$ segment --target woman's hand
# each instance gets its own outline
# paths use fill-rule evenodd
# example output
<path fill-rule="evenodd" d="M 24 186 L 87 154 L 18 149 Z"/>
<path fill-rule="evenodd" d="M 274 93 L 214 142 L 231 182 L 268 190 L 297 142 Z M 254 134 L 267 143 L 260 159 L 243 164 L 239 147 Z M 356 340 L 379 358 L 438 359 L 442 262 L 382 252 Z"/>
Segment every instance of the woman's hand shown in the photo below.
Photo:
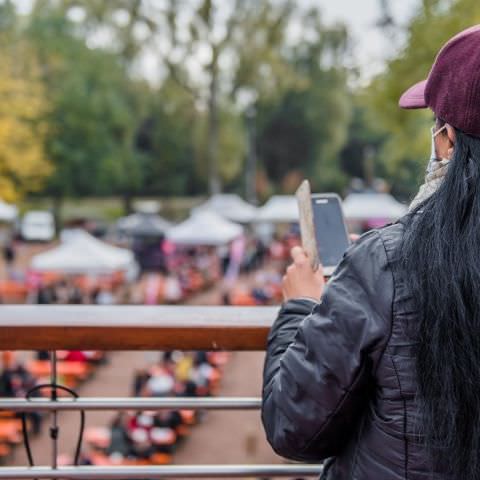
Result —
<path fill-rule="evenodd" d="M 282 283 L 284 301 L 295 298 L 306 297 L 319 301 L 323 292 L 325 283 L 322 266 L 320 265 L 317 271 L 314 271 L 307 256 L 301 247 L 297 246 L 291 249 L 291 256 L 294 262 L 288 267 Z"/>

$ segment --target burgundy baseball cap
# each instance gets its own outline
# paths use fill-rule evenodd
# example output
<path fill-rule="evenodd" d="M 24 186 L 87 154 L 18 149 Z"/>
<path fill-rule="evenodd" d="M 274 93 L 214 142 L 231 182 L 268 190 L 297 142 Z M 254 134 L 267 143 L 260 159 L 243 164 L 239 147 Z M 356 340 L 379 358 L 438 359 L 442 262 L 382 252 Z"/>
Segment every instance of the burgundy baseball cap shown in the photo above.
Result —
<path fill-rule="evenodd" d="M 435 115 L 463 132 L 480 137 L 480 25 L 476 25 L 458 34 L 447 42 L 442 48 L 437 56 L 427 79 L 416 84 L 407 90 L 400 98 L 399 106 L 406 109 L 431 108 Z"/>

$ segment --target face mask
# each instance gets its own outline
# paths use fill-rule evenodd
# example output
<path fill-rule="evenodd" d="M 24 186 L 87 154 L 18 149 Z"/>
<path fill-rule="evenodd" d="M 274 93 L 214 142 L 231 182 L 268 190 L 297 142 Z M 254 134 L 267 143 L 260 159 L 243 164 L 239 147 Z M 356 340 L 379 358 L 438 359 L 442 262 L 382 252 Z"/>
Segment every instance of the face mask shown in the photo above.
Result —
<path fill-rule="evenodd" d="M 438 158 L 437 156 L 435 146 L 435 139 L 437 135 L 446 129 L 446 125 L 435 131 L 435 127 L 431 127 L 431 153 L 428 165 L 426 171 L 427 175 L 435 171 L 438 167 L 438 163 L 446 159 Z"/>
<path fill-rule="evenodd" d="M 420 204 L 433 194 L 437 190 L 445 175 L 450 161 L 449 159 L 442 158 L 438 158 L 435 149 L 435 137 L 447 127 L 445 125 L 436 132 L 434 127 L 432 127 L 431 150 L 431 155 L 426 172 L 425 181 L 421 186 L 416 196 L 409 207 L 409 211 L 413 210 Z"/>

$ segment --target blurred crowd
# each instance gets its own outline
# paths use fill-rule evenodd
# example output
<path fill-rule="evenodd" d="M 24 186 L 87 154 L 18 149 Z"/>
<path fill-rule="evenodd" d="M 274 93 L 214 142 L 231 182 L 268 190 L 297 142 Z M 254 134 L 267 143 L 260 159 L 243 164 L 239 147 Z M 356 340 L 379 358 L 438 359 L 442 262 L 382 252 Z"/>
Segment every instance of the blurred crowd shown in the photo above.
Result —
<path fill-rule="evenodd" d="M 121 412 L 114 418 L 109 427 L 95 427 L 87 430 L 85 436 L 87 448 L 82 458 L 83 464 L 128 464 L 132 463 L 149 464 L 165 464 L 171 462 L 171 457 L 178 446 L 190 433 L 190 428 L 202 419 L 203 412 L 188 410 L 167 410 L 156 411 L 131 411 Z M 132 395 L 140 397 L 207 397 L 216 394 L 223 372 L 223 367 L 228 359 L 228 354 L 223 352 L 187 352 L 173 351 L 159 353 L 159 359 L 145 368 L 137 371 L 132 383 Z"/>
<path fill-rule="evenodd" d="M 174 248 L 167 243 L 163 245 L 166 260 L 162 271 L 145 271 L 134 282 L 127 282 L 122 274 L 99 277 L 63 275 L 53 272 L 41 276 L 22 271 L 17 262 L 18 245 L 12 244 L 4 251 L 4 262 L 11 284 L 24 277 L 25 290 L 15 301 L 41 305 L 56 304 L 143 304 L 152 305 L 184 302 L 189 296 L 212 287 L 218 291 L 219 302 L 228 305 L 265 305 L 279 303 L 281 299 L 281 273 L 288 261 L 290 248 L 299 242 L 298 230 L 292 228 L 278 234 L 268 243 L 247 235 L 237 246 L 238 252 L 233 246 Z M 82 463 L 95 465 L 128 464 L 170 464 L 175 450 L 189 434 L 193 425 L 201 421 L 204 413 L 185 410 L 164 410 L 156 412 L 140 411 L 119 412 L 108 427 L 90 428 L 85 433 Z M 142 397 L 195 397 L 215 395 L 229 354 L 214 352 L 185 352 L 173 351 L 153 353 L 145 367 L 137 371 L 132 381 L 132 395 Z M 49 380 L 50 371 L 49 352 L 40 351 L 33 354 L 4 353 L 0 378 L 0 397 L 24 397 L 30 389 Z M 59 382 L 73 389 L 88 380 L 107 359 L 103 352 L 63 351 L 58 353 Z M 4 417 L 0 417 L 0 458 L 9 454 L 12 446 L 21 442 L 21 425 L 19 417 L 12 412 L 6 412 Z M 29 416 L 28 424 L 31 435 L 41 432 L 42 414 L 34 413 Z M 4 287 L 2 293 L 5 301 L 13 293 Z M 49 395 L 49 390 L 37 391 L 35 395 Z M 2 425 L 12 434 L 2 433 Z M 67 457 L 65 463 L 71 462 L 73 458 Z"/>

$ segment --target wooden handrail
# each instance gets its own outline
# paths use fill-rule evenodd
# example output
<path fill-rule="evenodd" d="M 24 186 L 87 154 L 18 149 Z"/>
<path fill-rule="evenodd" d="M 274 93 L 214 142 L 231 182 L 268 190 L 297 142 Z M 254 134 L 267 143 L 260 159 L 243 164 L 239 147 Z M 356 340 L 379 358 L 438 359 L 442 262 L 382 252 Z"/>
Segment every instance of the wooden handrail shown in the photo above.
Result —
<path fill-rule="evenodd" d="M 12 305 L 0 307 L 0 350 L 172 350 L 264 350 L 269 329 L 278 311 L 278 307 L 226 307 L 194 306 L 65 306 Z"/>

